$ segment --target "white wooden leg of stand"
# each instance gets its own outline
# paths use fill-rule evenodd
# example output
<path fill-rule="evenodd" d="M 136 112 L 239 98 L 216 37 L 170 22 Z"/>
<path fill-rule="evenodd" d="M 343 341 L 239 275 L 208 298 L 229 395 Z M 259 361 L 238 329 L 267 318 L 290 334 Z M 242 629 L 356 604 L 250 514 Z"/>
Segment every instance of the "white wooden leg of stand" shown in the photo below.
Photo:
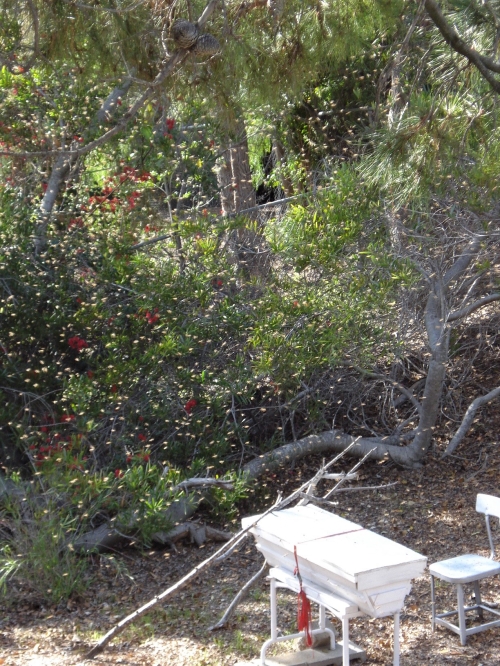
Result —
<path fill-rule="evenodd" d="M 343 666 L 349 666 L 350 662 L 349 655 L 349 619 L 346 615 L 342 619 L 342 632 L 343 648 L 342 652 L 343 660 Z"/>
<path fill-rule="evenodd" d="M 319 605 L 319 627 L 323 630 L 325 630 L 326 626 L 326 616 L 325 607 L 321 605 Z"/>
<path fill-rule="evenodd" d="M 270 616 L 271 634 L 271 638 L 262 645 L 260 659 L 261 666 L 265 666 L 266 653 L 267 649 L 277 638 L 277 618 L 276 579 L 272 578 L 270 580 Z"/>
<path fill-rule="evenodd" d="M 270 583 L 270 604 L 271 626 L 271 640 L 275 640 L 277 637 L 277 608 L 276 585 L 276 579 L 271 578 Z"/>
<path fill-rule="evenodd" d="M 323 631 L 327 631 L 330 635 L 330 650 L 334 650 L 336 646 L 336 640 L 334 632 L 329 628 L 326 627 L 326 611 L 325 607 L 320 604 L 319 607 L 319 628 Z"/>
<path fill-rule="evenodd" d="M 399 666 L 400 662 L 400 614 L 399 612 L 394 615 L 394 631 L 393 654 L 393 666 Z"/>

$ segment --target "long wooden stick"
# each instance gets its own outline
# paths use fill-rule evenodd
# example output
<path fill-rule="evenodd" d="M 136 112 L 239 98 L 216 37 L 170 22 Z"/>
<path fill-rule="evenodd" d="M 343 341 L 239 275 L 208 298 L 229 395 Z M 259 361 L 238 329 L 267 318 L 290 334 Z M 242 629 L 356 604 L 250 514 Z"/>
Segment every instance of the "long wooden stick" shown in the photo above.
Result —
<path fill-rule="evenodd" d="M 282 509 L 301 496 L 302 491 L 316 480 L 320 478 L 323 473 L 347 453 L 350 448 L 356 444 L 356 439 L 350 446 L 321 468 L 312 479 L 302 484 L 299 488 L 284 499 L 279 498 L 274 505 L 258 516 L 254 522 L 239 532 L 208 558 L 203 561 L 177 582 L 166 590 L 152 599 L 135 611 L 123 619 L 109 631 L 98 642 L 88 653 L 84 658 L 91 659 L 101 653 L 110 641 L 122 632 L 126 626 L 147 612 L 159 603 L 173 596 L 193 580 L 203 571 L 207 569 L 219 559 L 223 553 L 266 516 L 273 511 Z"/>
<path fill-rule="evenodd" d="M 266 561 L 259 571 L 251 577 L 243 587 L 239 591 L 226 610 L 223 616 L 216 624 L 209 628 L 209 631 L 212 631 L 224 628 L 228 623 L 240 601 L 245 597 L 249 590 L 258 580 L 264 576 L 269 566 Z"/>

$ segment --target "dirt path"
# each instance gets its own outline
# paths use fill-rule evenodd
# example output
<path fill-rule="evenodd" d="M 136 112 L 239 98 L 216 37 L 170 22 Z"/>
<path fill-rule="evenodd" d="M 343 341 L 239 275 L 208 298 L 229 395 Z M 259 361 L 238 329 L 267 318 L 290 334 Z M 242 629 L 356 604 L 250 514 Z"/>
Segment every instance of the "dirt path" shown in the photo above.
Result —
<path fill-rule="evenodd" d="M 220 616 L 238 589 L 261 565 L 261 558 L 250 540 L 239 552 L 184 590 L 175 598 L 124 632 L 114 644 L 92 662 L 83 662 L 82 657 L 95 640 L 124 616 L 172 583 L 216 548 L 210 544 L 200 550 L 188 545 L 179 546 L 178 551 L 152 551 L 142 554 L 132 550 L 116 556 L 115 562 L 104 559 L 95 561 L 95 585 L 82 597 L 57 608 L 36 607 L 29 599 L 20 600 L 15 606 L 4 607 L 0 616 L 0 666 L 67 666 L 80 663 L 162 666 L 231 666 L 240 661 L 257 657 L 261 644 L 268 636 L 269 611 L 266 581 L 262 582 L 239 608 L 228 630 L 211 633 L 207 630 Z M 497 441 L 478 440 L 456 458 L 443 463 L 432 459 L 419 471 L 400 470 L 391 464 L 368 464 L 363 469 L 363 486 L 398 481 L 398 485 L 384 491 L 339 494 L 336 512 L 426 555 L 431 562 L 468 551 L 488 555 L 487 538 L 483 519 L 474 510 L 476 492 L 500 494 L 500 448 Z M 415 582 L 401 617 L 402 666 L 419 666 L 426 664 L 493 666 L 500 664 L 500 628 L 469 637 L 466 647 L 460 647 L 458 636 L 442 629 L 431 634 L 429 581 L 427 574 Z M 370 620 L 364 618 L 352 622 L 352 639 L 366 649 L 369 665 L 385 666 L 392 663 L 392 627 L 390 619 Z M 279 486 L 286 493 L 317 470 L 318 461 L 312 461 L 268 480 L 271 496 Z M 281 592 L 279 604 L 280 629 L 294 632 L 296 601 L 291 593 Z M 483 586 L 486 601 L 500 601 L 500 582 L 494 579 Z M 439 588 L 439 598 L 452 607 L 454 597 L 452 587 Z M 500 531 L 496 523 L 493 532 L 500 547 Z"/>

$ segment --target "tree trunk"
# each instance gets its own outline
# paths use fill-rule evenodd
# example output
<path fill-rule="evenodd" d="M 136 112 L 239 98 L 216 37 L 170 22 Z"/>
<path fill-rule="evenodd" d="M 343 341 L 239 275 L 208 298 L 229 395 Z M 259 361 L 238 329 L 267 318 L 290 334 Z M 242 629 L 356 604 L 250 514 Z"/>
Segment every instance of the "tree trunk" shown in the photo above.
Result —
<path fill-rule="evenodd" d="M 226 136 L 217 175 L 223 216 L 234 215 L 244 210 L 256 207 L 256 195 L 253 186 L 250 165 L 248 143 L 244 121 L 239 117 L 233 116 L 226 119 Z M 265 273 L 268 263 L 269 252 L 258 226 L 246 224 L 233 233 L 231 246 L 235 259 L 242 270 L 250 276 L 258 276 Z M 253 219 L 248 215 L 249 222 Z"/>
<path fill-rule="evenodd" d="M 68 155 L 61 155 L 57 157 L 48 182 L 46 191 L 42 199 L 37 216 L 34 237 L 34 251 L 36 256 L 45 250 L 47 243 L 46 235 L 48 226 L 56 200 L 58 196 L 62 186 L 66 179 L 74 162 Z"/>

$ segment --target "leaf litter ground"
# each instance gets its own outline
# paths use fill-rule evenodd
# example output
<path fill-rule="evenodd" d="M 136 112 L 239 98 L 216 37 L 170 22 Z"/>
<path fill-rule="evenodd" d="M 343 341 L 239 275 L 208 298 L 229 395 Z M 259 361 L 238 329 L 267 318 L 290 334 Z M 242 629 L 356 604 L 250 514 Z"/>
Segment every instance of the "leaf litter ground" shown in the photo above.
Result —
<path fill-rule="evenodd" d="M 212 552 L 217 546 L 210 543 L 199 549 L 183 543 L 174 550 L 139 552 L 129 548 L 117 555 L 118 569 L 108 559 L 96 558 L 93 568 L 94 584 L 81 596 L 56 607 L 41 606 L 27 596 L 3 608 L 0 617 L 0 666 L 58 666 L 78 664 L 122 664 L 126 666 L 228 666 L 256 658 L 269 630 L 268 584 L 263 579 L 240 606 L 227 629 L 211 633 L 208 628 L 218 620 L 237 591 L 261 565 L 261 557 L 250 538 L 241 549 L 224 562 L 207 572 L 177 596 L 128 628 L 94 662 L 82 660 L 84 655 L 97 639 L 123 617 L 173 583 Z M 483 517 L 474 511 L 476 493 L 482 492 L 498 495 L 500 491 L 500 453 L 498 442 L 478 433 L 460 447 L 459 456 L 440 461 L 436 453 L 419 471 L 402 470 L 391 464 L 364 464 L 361 485 L 377 485 L 397 481 L 397 485 L 383 490 L 338 494 L 336 512 L 427 556 L 431 562 L 467 552 L 489 553 Z M 423 664 L 443 664 L 493 666 L 500 664 L 500 627 L 468 638 L 466 646 L 461 647 L 458 636 L 441 628 L 431 633 L 429 577 L 427 573 L 415 582 L 401 616 L 402 666 L 419 666 Z M 369 664 L 381 666 L 392 664 L 392 619 L 372 620 L 361 618 L 351 622 L 351 638 L 366 650 Z M 320 463 L 320 459 L 311 459 L 266 480 L 272 499 L 280 488 L 286 494 L 315 473 Z M 284 633 L 295 631 L 296 598 L 292 593 L 279 592 L 279 627 Z M 484 600 L 500 603 L 500 581 L 493 579 L 482 584 Z M 446 585 L 437 589 L 444 610 L 454 608 L 454 588 Z M 500 528 L 494 523 L 493 532 L 500 551 Z M 492 421 L 497 421 L 495 411 L 491 409 Z M 340 623 L 333 621 L 338 634 Z"/>

